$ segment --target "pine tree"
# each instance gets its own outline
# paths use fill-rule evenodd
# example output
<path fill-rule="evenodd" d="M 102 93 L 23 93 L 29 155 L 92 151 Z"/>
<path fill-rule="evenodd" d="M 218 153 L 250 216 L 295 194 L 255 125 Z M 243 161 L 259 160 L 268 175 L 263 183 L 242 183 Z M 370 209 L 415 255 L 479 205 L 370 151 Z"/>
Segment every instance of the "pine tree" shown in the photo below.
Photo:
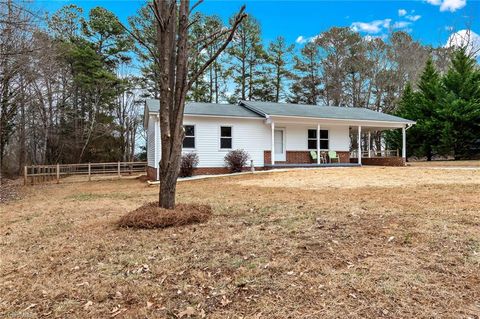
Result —
<path fill-rule="evenodd" d="M 441 125 L 439 115 L 441 104 L 440 104 L 442 92 L 440 77 L 434 66 L 433 61 L 428 59 L 418 84 L 418 91 L 414 92 L 409 82 L 405 87 L 396 115 L 418 122 L 409 131 L 407 135 L 407 154 L 420 157 L 426 156 L 427 160 L 431 160 L 434 154 L 439 153 L 440 135 Z M 390 135 L 390 141 L 397 147 L 401 146 L 400 134 L 396 133 Z"/>
<path fill-rule="evenodd" d="M 239 99 L 244 100 L 257 100 L 263 91 L 261 79 L 262 70 L 265 60 L 265 53 L 261 41 L 261 32 L 260 25 L 257 20 L 250 16 L 243 21 L 242 25 L 238 29 L 232 44 L 228 50 L 230 56 L 232 61 L 229 71 L 235 85 L 235 96 L 230 99 L 234 101 Z"/>
<path fill-rule="evenodd" d="M 317 104 L 321 96 L 321 91 L 320 87 L 321 81 L 321 65 L 319 49 L 315 43 L 309 42 L 301 49 L 301 55 L 295 58 L 295 63 L 294 68 L 295 72 L 294 81 L 291 88 L 292 95 L 290 96 L 289 101 L 293 103 L 313 104 Z"/>
<path fill-rule="evenodd" d="M 443 108 L 441 113 L 443 122 L 442 136 L 442 149 L 451 151 L 456 159 L 468 157 L 478 151 L 478 141 L 480 138 L 480 72 L 474 58 L 468 55 L 464 47 L 455 51 L 452 57 L 451 66 L 443 79 L 443 85 L 446 92 L 443 101 Z"/>
<path fill-rule="evenodd" d="M 268 65 L 265 77 L 274 91 L 270 91 L 273 96 L 272 101 L 278 102 L 286 96 L 286 80 L 292 76 L 289 67 L 291 56 L 293 53 L 294 45 L 287 45 L 283 37 L 278 37 L 270 43 L 267 50 L 267 63 Z M 274 80 L 272 82 L 272 75 L 274 76 Z"/>

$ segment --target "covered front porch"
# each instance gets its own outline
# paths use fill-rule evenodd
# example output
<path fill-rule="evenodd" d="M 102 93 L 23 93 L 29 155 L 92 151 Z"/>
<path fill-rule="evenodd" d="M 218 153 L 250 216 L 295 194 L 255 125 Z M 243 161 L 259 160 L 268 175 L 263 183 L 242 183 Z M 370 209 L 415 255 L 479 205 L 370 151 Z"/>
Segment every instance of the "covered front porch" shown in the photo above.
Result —
<path fill-rule="evenodd" d="M 348 167 L 366 165 L 405 166 L 406 158 L 406 135 L 407 125 L 403 123 L 378 123 L 373 121 L 343 120 L 324 119 L 320 120 L 312 119 L 296 119 L 295 121 L 278 118 L 268 118 L 266 124 L 270 126 L 271 135 L 270 148 L 264 151 L 264 164 L 266 168 L 315 167 Z M 402 131 L 402 150 L 387 150 L 381 132 L 396 129 Z"/>

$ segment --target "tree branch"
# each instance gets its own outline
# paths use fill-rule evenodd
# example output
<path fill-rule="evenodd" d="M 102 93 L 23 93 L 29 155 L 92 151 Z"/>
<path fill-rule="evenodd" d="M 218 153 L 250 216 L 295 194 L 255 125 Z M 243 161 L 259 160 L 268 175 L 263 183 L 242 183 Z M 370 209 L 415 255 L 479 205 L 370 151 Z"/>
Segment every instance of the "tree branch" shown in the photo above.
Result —
<path fill-rule="evenodd" d="M 151 55 L 154 59 L 156 64 L 158 65 L 160 61 L 159 60 L 154 50 L 149 46 L 139 37 L 135 34 L 119 21 L 118 20 L 119 25 L 131 36 L 140 44 L 146 49 L 148 50 Z"/>
<path fill-rule="evenodd" d="M 201 75 L 217 58 L 225 49 L 232 40 L 237 29 L 243 19 L 247 16 L 244 12 L 245 8 L 245 4 L 240 10 L 236 17 L 231 29 L 230 28 L 230 33 L 228 37 L 224 42 L 220 48 L 212 55 L 208 61 L 207 60 L 192 77 L 189 81 L 187 86 L 187 90 L 189 90 L 193 84 Z"/>
<path fill-rule="evenodd" d="M 199 6 L 204 0 L 198 0 L 191 8 L 189 14 L 193 11 L 195 10 L 195 8 Z"/>
<path fill-rule="evenodd" d="M 232 29 L 221 29 L 208 35 L 198 40 L 193 43 L 193 46 L 195 46 L 206 41 L 210 39 L 214 39 L 213 40 L 208 42 L 208 43 L 212 43 L 212 42 L 225 34 L 226 34 L 232 31 Z M 208 46 L 206 43 L 202 48 L 202 49 L 206 46 Z"/>
<path fill-rule="evenodd" d="M 160 26 L 160 27 L 163 31 L 165 28 L 165 22 L 162 17 L 158 14 L 158 10 L 159 11 L 157 2 L 154 0 L 148 5 L 154 15 L 155 18 Z"/>

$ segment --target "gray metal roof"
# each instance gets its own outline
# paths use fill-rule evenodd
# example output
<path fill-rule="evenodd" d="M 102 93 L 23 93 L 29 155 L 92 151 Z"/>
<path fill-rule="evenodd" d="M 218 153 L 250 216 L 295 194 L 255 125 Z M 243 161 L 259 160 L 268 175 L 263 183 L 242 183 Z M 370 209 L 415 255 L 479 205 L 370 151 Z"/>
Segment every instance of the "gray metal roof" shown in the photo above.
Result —
<path fill-rule="evenodd" d="M 344 107 L 326 106 L 279 103 L 266 102 L 248 101 L 241 101 L 240 103 L 246 107 L 263 115 L 276 116 L 288 116 L 313 118 L 336 119 L 356 120 L 375 121 L 389 122 L 408 123 L 415 123 L 415 122 L 395 116 L 370 110 L 365 108 L 351 107 Z"/>
<path fill-rule="evenodd" d="M 185 105 L 185 115 L 202 115 L 234 117 L 264 118 L 260 115 L 259 114 L 239 105 L 229 104 L 201 103 L 199 102 L 190 102 Z M 157 113 L 159 110 L 159 100 L 151 99 L 147 99 L 146 104 L 149 112 Z"/>
<path fill-rule="evenodd" d="M 268 116 L 284 116 L 314 118 L 348 120 L 374 121 L 403 123 L 414 124 L 415 122 L 395 116 L 370 110 L 365 108 L 309 105 L 281 103 L 248 101 L 241 101 L 239 105 L 192 102 L 187 103 L 185 107 L 185 115 L 219 116 L 232 117 L 264 118 Z M 146 99 L 146 107 L 149 112 L 157 113 L 159 110 L 159 101 L 154 99 Z"/>

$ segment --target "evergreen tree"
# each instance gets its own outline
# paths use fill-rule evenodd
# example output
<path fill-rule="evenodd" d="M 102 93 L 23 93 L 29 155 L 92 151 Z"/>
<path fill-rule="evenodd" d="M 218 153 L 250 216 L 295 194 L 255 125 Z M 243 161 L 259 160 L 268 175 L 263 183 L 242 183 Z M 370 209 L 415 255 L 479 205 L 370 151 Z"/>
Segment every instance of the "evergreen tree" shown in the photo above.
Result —
<path fill-rule="evenodd" d="M 439 153 L 441 123 L 439 117 L 441 106 L 442 89 L 440 76 L 436 70 L 432 60 L 428 59 L 418 84 L 418 91 L 414 92 L 409 82 L 405 87 L 396 115 L 418 122 L 408 131 L 407 138 L 407 154 L 415 156 L 422 157 L 426 156 L 427 160 L 431 160 L 434 154 Z M 390 140 L 398 149 L 401 145 L 401 135 L 397 132 L 390 135 Z"/>
<path fill-rule="evenodd" d="M 468 157 L 479 151 L 477 149 L 480 136 L 480 72 L 474 58 L 468 55 L 464 47 L 455 51 L 453 54 L 450 68 L 443 79 L 443 84 L 445 91 L 445 96 L 443 100 L 443 108 L 441 113 L 443 123 L 442 136 L 442 149 L 451 151 L 456 159 Z"/>
<path fill-rule="evenodd" d="M 267 62 L 268 66 L 266 70 L 265 78 L 270 84 L 269 90 L 271 97 L 268 101 L 278 102 L 286 97 L 286 80 L 291 77 L 290 64 L 290 60 L 293 53 L 294 45 L 287 45 L 283 37 L 278 37 L 270 43 L 267 50 Z M 272 74 L 274 78 L 272 82 Z M 274 89 L 272 91 L 270 87 Z"/>
<path fill-rule="evenodd" d="M 321 96 L 321 91 L 320 87 L 321 81 L 321 65 L 319 49 L 315 43 L 309 42 L 302 48 L 300 56 L 295 57 L 295 63 L 294 67 L 295 73 L 293 77 L 293 83 L 291 89 L 291 94 L 289 101 L 293 103 L 310 104 L 317 104 Z"/>
<path fill-rule="evenodd" d="M 257 20 L 250 16 L 245 19 L 236 32 L 235 37 L 230 47 L 227 52 L 232 58 L 232 62 L 229 71 L 236 86 L 234 96 L 229 100 L 234 101 L 239 99 L 244 100 L 255 100 L 260 99 L 263 91 L 261 78 L 262 70 L 265 60 L 265 53 L 261 41 L 261 32 L 260 25 Z"/>

